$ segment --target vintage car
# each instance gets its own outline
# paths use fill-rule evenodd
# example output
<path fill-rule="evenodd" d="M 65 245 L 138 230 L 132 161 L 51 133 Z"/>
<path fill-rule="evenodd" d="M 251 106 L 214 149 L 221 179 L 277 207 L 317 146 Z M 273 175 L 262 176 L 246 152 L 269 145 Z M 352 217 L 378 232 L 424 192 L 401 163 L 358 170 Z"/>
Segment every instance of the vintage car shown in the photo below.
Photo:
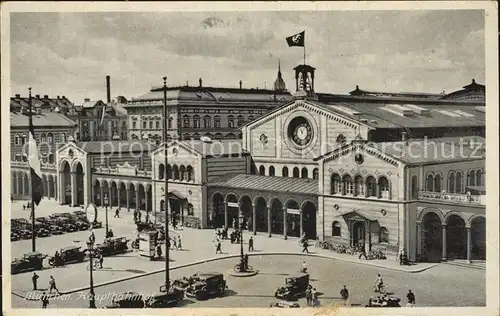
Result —
<path fill-rule="evenodd" d="M 21 239 L 31 239 L 32 237 L 32 233 L 30 229 L 23 228 L 25 229 L 21 229 L 17 230 L 17 232 L 19 235 Z"/>
<path fill-rule="evenodd" d="M 51 222 L 51 218 L 47 217 L 36 217 L 35 220 L 36 222 L 43 223 L 49 223 Z"/>
<path fill-rule="evenodd" d="M 203 300 L 207 299 L 212 296 L 216 296 L 224 294 L 227 287 L 223 274 L 216 272 L 209 273 L 200 273 L 198 276 L 198 280 L 193 283 L 186 288 L 185 295 L 190 298 L 194 298 L 197 300 Z"/>
<path fill-rule="evenodd" d="M 151 296 L 146 299 L 146 307 L 155 308 L 161 308 L 173 306 L 180 302 L 184 297 L 184 291 L 180 290 L 176 288 L 172 287 L 167 291 L 165 285 L 162 285 L 159 292 Z"/>
<path fill-rule="evenodd" d="M 36 235 L 38 237 L 47 237 L 51 235 L 50 229 L 45 225 L 37 224 L 35 225 Z"/>
<path fill-rule="evenodd" d="M 305 273 L 298 273 L 294 275 L 285 278 L 285 285 L 278 288 L 275 293 L 275 298 L 282 299 L 288 301 L 294 300 L 304 295 L 309 284 L 309 274 Z"/>
<path fill-rule="evenodd" d="M 102 254 L 104 256 L 108 256 L 125 253 L 129 250 L 127 244 L 129 240 L 125 237 L 115 237 L 113 238 L 106 238 L 102 244 L 97 244 L 96 247 Z"/>
<path fill-rule="evenodd" d="M 368 302 L 368 304 L 364 307 L 401 307 L 400 303 L 401 299 L 400 298 L 395 296 L 383 295 L 384 296 L 371 297 Z"/>
<path fill-rule="evenodd" d="M 17 232 L 11 231 L 10 236 L 10 240 L 13 241 L 17 241 L 21 239 L 20 235 Z"/>
<path fill-rule="evenodd" d="M 77 246 L 68 246 L 61 249 L 60 248 L 59 254 L 59 258 L 61 258 L 57 261 L 55 257 L 50 257 L 48 261 L 51 266 L 62 266 L 69 263 L 83 262 L 85 258 L 85 252 L 81 251 L 81 247 Z"/>
<path fill-rule="evenodd" d="M 16 219 L 11 219 L 11 226 L 28 225 L 31 223 L 26 219 L 24 218 L 14 218 Z"/>
<path fill-rule="evenodd" d="M 184 291 L 191 285 L 198 281 L 201 274 L 202 273 L 198 272 L 189 277 L 182 277 L 181 279 L 177 279 L 173 281 L 172 286 L 174 288 Z"/>
<path fill-rule="evenodd" d="M 28 271 L 37 270 L 41 270 L 43 266 L 43 261 L 47 256 L 41 253 L 37 252 L 31 252 L 23 255 L 23 257 L 19 259 L 15 259 L 11 264 L 11 274 L 14 274 Z"/>
<path fill-rule="evenodd" d="M 94 221 L 92 224 L 92 228 L 94 229 L 101 228 L 103 227 L 102 222 L 98 221 Z"/>
<path fill-rule="evenodd" d="M 296 302 L 281 301 L 277 301 L 270 304 L 270 307 L 285 308 L 300 308 L 300 305 Z"/>
<path fill-rule="evenodd" d="M 76 219 L 74 222 L 74 223 L 79 231 L 89 230 L 90 225 L 87 221 L 79 219 Z"/>
<path fill-rule="evenodd" d="M 65 232 L 60 226 L 56 225 L 51 225 L 50 227 L 50 231 L 52 235 L 60 235 L 65 233 Z"/>
<path fill-rule="evenodd" d="M 74 222 L 74 221 L 65 217 L 58 217 L 54 219 L 54 223 L 59 226 L 66 232 L 74 232 L 78 231 L 77 225 Z"/>
<path fill-rule="evenodd" d="M 114 297 L 111 303 L 111 305 L 107 305 L 105 308 L 143 308 L 145 307 L 145 303 L 142 295 L 138 293 L 132 292 L 124 292 Z"/>

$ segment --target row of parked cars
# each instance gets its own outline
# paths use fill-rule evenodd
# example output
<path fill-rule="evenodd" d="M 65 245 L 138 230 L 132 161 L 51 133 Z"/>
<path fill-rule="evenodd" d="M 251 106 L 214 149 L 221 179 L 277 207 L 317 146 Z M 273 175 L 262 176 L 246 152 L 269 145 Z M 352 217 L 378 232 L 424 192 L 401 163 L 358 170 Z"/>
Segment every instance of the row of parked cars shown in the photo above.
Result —
<path fill-rule="evenodd" d="M 55 213 L 45 217 L 35 217 L 35 231 L 36 237 L 47 237 L 53 235 L 59 235 L 79 231 L 87 230 L 90 228 L 90 224 L 86 217 L 85 212 L 79 210 L 72 213 Z M 32 239 L 32 223 L 26 219 L 22 218 L 11 219 L 11 241 L 15 241 L 23 239 Z M 92 224 L 93 228 L 102 228 L 102 222 L 94 222 Z"/>

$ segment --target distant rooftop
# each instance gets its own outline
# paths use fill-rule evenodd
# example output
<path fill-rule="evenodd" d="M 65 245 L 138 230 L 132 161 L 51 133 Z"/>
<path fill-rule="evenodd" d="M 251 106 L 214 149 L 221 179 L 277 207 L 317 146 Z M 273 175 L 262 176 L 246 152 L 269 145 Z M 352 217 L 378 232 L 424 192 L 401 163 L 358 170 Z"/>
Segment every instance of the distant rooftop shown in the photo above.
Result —
<path fill-rule="evenodd" d="M 64 115 L 56 112 L 43 112 L 39 114 L 33 113 L 33 124 L 35 128 L 38 127 L 74 127 L 78 124 Z M 28 128 L 29 124 L 29 116 L 20 112 L 10 112 L 10 121 L 11 127 Z"/>

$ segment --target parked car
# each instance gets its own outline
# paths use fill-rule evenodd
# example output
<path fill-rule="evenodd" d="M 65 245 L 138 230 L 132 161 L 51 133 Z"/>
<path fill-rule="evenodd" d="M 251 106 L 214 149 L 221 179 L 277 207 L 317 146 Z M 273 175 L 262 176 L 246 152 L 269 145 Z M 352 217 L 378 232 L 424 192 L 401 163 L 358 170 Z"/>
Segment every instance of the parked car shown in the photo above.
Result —
<path fill-rule="evenodd" d="M 182 277 L 181 279 L 177 279 L 173 281 L 171 286 L 176 289 L 184 291 L 191 285 L 198 281 L 201 274 L 201 272 L 196 272 L 196 273 L 189 277 Z"/>
<path fill-rule="evenodd" d="M 30 239 L 32 238 L 32 234 L 31 229 L 27 229 L 23 228 L 24 229 L 19 229 L 17 232 L 19 235 L 21 239 Z"/>
<path fill-rule="evenodd" d="M 20 235 L 17 232 L 11 231 L 10 236 L 10 240 L 13 241 L 17 241 L 21 239 Z"/>
<path fill-rule="evenodd" d="M 101 228 L 103 227 L 102 222 L 98 221 L 94 221 L 92 224 L 92 228 L 94 229 Z"/>
<path fill-rule="evenodd" d="M 127 244 L 129 240 L 125 237 L 115 237 L 113 238 L 106 238 L 102 244 L 97 244 L 96 247 L 102 254 L 104 256 L 108 256 L 125 253 L 129 250 Z"/>
<path fill-rule="evenodd" d="M 48 228 L 44 225 L 37 224 L 35 225 L 36 235 L 38 237 L 47 237 L 51 235 L 50 228 L 50 227 Z"/>
<path fill-rule="evenodd" d="M 60 226 L 65 232 L 74 232 L 78 230 L 76 224 L 71 220 L 67 218 L 63 217 L 57 217 L 55 220 L 56 225 Z"/>
<path fill-rule="evenodd" d="M 51 225 L 50 228 L 51 234 L 54 235 L 60 235 L 65 233 L 64 231 L 60 226 L 56 225 Z"/>
<path fill-rule="evenodd" d="M 145 303 L 146 307 L 157 308 L 161 308 L 173 306 L 179 303 L 184 297 L 184 291 L 172 287 L 167 291 L 165 285 L 161 285 L 159 293 L 154 294 L 147 299 Z"/>
<path fill-rule="evenodd" d="M 300 305 L 296 302 L 280 301 L 275 302 L 271 303 L 270 307 L 285 308 L 300 308 Z"/>
<path fill-rule="evenodd" d="M 190 298 L 194 298 L 197 300 L 203 300 L 207 299 L 212 296 L 218 296 L 223 294 L 227 288 L 226 282 L 222 273 L 215 272 L 209 273 L 200 273 L 198 281 L 195 282 L 186 288 L 185 295 Z"/>
<path fill-rule="evenodd" d="M 108 305 L 104 308 L 109 308 L 113 309 L 116 308 L 143 308 L 145 307 L 145 303 L 142 295 L 138 293 L 132 292 L 125 292 L 114 297 L 110 305 Z"/>
<path fill-rule="evenodd" d="M 23 255 L 23 257 L 19 259 L 14 259 L 11 264 L 11 274 L 15 274 L 28 271 L 37 270 L 41 270 L 43 266 L 43 261 L 47 256 L 39 252 L 31 252 Z"/>
<path fill-rule="evenodd" d="M 54 256 L 53 256 L 49 258 L 49 264 L 53 266 L 60 266 L 65 265 L 69 263 L 72 263 L 83 262 L 85 258 L 85 251 L 81 251 L 81 247 L 77 246 L 70 246 L 62 248 L 59 252 L 60 258 L 58 262 Z"/>
<path fill-rule="evenodd" d="M 83 220 L 77 219 L 75 222 L 77 229 L 80 231 L 88 230 L 90 226 L 90 224 L 88 222 Z"/>
<path fill-rule="evenodd" d="M 286 278 L 285 279 L 285 285 L 278 288 L 275 293 L 275 297 L 283 300 L 290 301 L 296 299 L 305 295 L 306 290 L 309 285 L 309 274 L 305 273 L 298 273 L 294 275 Z"/>
<path fill-rule="evenodd" d="M 399 297 L 386 295 L 384 296 L 372 297 L 370 298 L 368 304 L 364 307 L 401 307 L 400 302 L 401 299 Z"/>

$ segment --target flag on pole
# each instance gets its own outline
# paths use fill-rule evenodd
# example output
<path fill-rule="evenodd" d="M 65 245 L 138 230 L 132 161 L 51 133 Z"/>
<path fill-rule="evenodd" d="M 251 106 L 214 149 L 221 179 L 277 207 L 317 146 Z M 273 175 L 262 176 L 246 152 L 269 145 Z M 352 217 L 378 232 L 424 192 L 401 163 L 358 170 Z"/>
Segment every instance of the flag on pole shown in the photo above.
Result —
<path fill-rule="evenodd" d="M 41 166 L 39 157 L 39 153 L 34 135 L 32 120 L 32 111 L 30 111 L 29 116 L 29 128 L 28 151 L 28 161 L 30 169 L 31 180 L 32 196 L 32 201 L 38 206 L 40 202 L 44 193 L 43 181 L 42 180 Z"/>
<path fill-rule="evenodd" d="M 298 47 L 304 47 L 305 45 L 305 31 L 303 31 L 301 32 L 286 38 L 286 40 L 288 44 L 289 47 L 297 46 Z"/>

